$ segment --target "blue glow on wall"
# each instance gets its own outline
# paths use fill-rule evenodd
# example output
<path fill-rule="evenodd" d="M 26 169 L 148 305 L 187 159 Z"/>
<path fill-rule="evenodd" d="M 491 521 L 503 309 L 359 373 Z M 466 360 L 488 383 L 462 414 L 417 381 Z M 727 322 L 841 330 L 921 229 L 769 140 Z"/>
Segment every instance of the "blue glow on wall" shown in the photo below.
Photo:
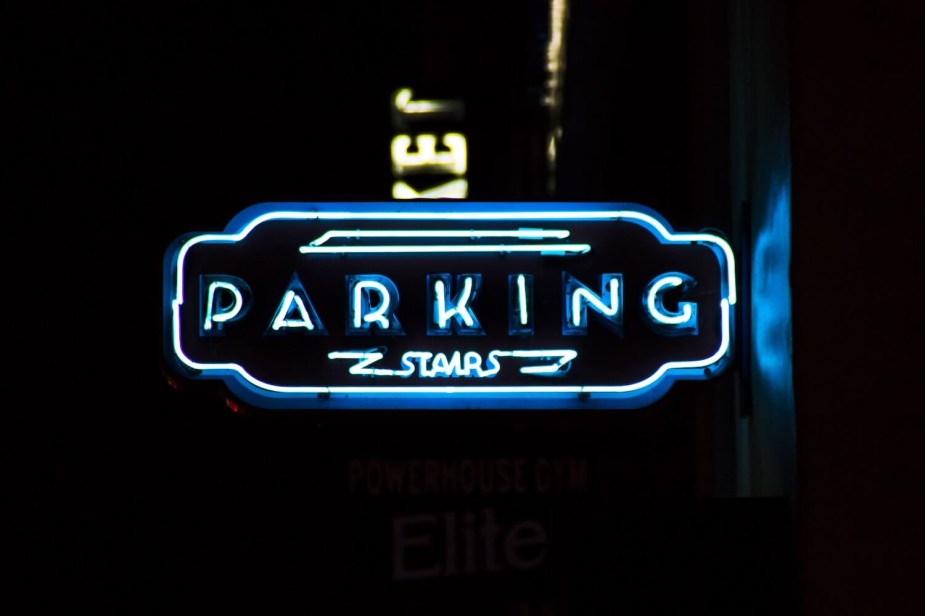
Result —
<path fill-rule="evenodd" d="M 754 336 L 754 369 L 762 375 L 761 381 L 768 387 L 776 388 L 775 397 L 791 395 L 791 297 L 789 273 L 790 261 L 790 184 L 785 180 L 774 186 L 770 206 L 763 221 L 758 226 L 753 254 L 752 281 L 752 317 Z"/>

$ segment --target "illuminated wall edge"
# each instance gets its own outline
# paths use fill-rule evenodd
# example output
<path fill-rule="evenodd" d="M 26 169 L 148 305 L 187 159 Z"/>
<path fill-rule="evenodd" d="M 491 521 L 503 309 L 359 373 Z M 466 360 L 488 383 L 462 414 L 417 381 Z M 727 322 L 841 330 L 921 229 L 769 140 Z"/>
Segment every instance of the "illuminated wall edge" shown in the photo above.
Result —
<path fill-rule="evenodd" d="M 551 202 L 452 202 L 452 211 L 442 211 L 447 202 L 418 200 L 411 206 L 402 202 L 264 203 L 249 207 L 235 216 L 221 233 L 189 233 L 175 240 L 167 249 L 164 266 L 164 351 L 169 364 L 179 378 L 222 381 L 231 393 L 246 404 L 268 409 L 340 410 L 345 409 L 634 409 L 650 405 L 666 394 L 677 380 L 702 380 L 719 376 L 731 361 L 734 347 L 733 307 L 736 302 L 736 271 L 733 251 L 726 240 L 712 232 L 677 232 L 657 213 L 642 205 L 629 203 Z M 722 340 L 713 354 L 698 360 L 666 362 L 645 379 L 625 385 L 508 386 L 411 386 L 379 387 L 280 386 L 258 380 L 237 363 L 207 364 L 194 362 L 185 354 L 180 343 L 180 307 L 184 300 L 182 292 L 183 259 L 190 246 L 200 242 L 237 243 L 259 225 L 270 220 L 314 220 L 338 221 L 365 220 L 544 222 L 555 221 L 628 221 L 645 228 L 663 244 L 703 244 L 716 256 L 722 276 L 720 305 Z"/>

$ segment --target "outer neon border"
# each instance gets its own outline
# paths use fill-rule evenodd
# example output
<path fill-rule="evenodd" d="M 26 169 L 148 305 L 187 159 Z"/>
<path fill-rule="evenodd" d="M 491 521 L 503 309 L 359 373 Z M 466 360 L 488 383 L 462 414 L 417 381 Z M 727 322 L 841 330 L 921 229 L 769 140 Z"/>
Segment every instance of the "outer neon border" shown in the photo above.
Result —
<path fill-rule="evenodd" d="M 624 203 L 484 202 L 453 201 L 451 211 L 439 211 L 446 203 L 416 200 L 412 209 L 406 202 L 265 203 L 252 206 L 237 214 L 220 233 L 187 234 L 174 241 L 166 252 L 164 274 L 164 339 L 166 356 L 180 374 L 191 379 L 222 379 L 232 393 L 253 406 L 271 409 L 564 409 L 576 408 L 623 409 L 645 407 L 664 395 L 675 381 L 683 379 L 703 380 L 721 372 L 732 358 L 733 306 L 736 302 L 736 278 L 734 254 L 726 239 L 711 233 L 676 233 L 659 214 L 644 206 Z M 237 243 L 259 225 L 270 220 L 457 220 L 535 222 L 600 220 L 633 222 L 649 230 L 662 244 L 701 244 L 709 247 L 716 256 L 724 279 L 721 288 L 722 340 L 712 355 L 696 361 L 667 362 L 645 379 L 626 385 L 510 386 L 412 386 L 376 387 L 280 386 L 258 380 L 238 363 L 206 364 L 193 361 L 184 353 L 180 343 L 180 307 L 183 303 L 182 285 L 184 260 L 190 248 L 199 243 Z"/>

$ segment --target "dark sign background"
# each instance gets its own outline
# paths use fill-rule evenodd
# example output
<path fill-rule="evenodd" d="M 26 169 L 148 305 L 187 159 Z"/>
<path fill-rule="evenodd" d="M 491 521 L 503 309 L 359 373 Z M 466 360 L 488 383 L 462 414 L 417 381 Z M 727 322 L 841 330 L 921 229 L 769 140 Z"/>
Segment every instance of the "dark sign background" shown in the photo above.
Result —
<path fill-rule="evenodd" d="M 4 429 L 5 553 L 12 566 L 8 584 L 34 606 L 121 613 L 211 611 L 353 613 L 358 605 L 394 614 L 790 613 L 796 581 L 817 608 L 847 598 L 832 614 L 897 602 L 909 573 L 891 559 L 912 509 L 893 502 L 892 487 L 909 493 L 908 448 L 886 445 L 917 434 L 905 404 L 844 383 L 871 383 L 845 333 L 875 331 L 844 312 L 831 328 L 830 299 L 813 291 L 836 259 L 815 246 L 823 236 L 871 281 L 880 273 L 858 248 L 870 240 L 866 207 L 922 200 L 897 187 L 897 169 L 911 172 L 901 144 L 880 139 L 877 126 L 904 137 L 912 133 L 894 114 L 920 108 L 905 84 L 892 104 L 893 77 L 908 85 L 913 36 L 894 44 L 892 22 L 837 5 L 843 20 L 834 28 L 826 9 L 796 11 L 792 31 L 802 64 L 796 70 L 798 192 L 841 212 L 839 231 L 827 236 L 829 216 L 803 204 L 799 241 L 805 361 L 800 375 L 810 413 L 803 415 L 802 544 L 810 564 L 793 562 L 788 499 L 735 499 L 734 416 L 747 379 L 740 359 L 720 380 L 678 384 L 652 408 L 616 413 L 428 413 L 275 414 L 235 412 L 213 386 L 186 387 L 168 378 L 162 362 L 162 259 L 169 242 L 185 232 L 218 230 L 243 207 L 263 201 L 382 200 L 390 196 L 391 93 L 406 85 L 425 97 L 465 100 L 466 119 L 453 127 L 469 137 L 471 200 L 549 199 L 544 161 L 547 112 L 540 106 L 547 5 L 539 2 L 410 2 L 365 4 L 181 3 L 15 7 L 7 12 L 6 104 L 12 133 L 3 162 L 13 188 L 7 214 L 10 367 Z M 658 210 L 678 231 L 712 227 L 739 236 L 728 200 L 726 3 L 575 2 L 569 27 L 567 89 L 554 199 L 639 202 Z M 430 548 L 446 550 L 446 514 L 455 514 L 461 547 L 489 509 L 499 525 L 496 549 L 503 551 L 503 534 L 525 519 L 543 527 L 547 552 L 532 567 L 400 583 L 394 579 L 395 522 L 416 515 L 435 522 Z M 509 469 L 519 460 L 534 473 L 519 492 L 512 477 L 467 492 L 458 479 L 426 480 L 406 470 L 393 494 L 370 478 L 351 483 L 351 470 L 394 462 Z M 537 479 L 536 468 L 572 459 L 587 472 L 573 483 Z M 878 75 L 879 89 L 858 88 L 855 72 Z M 880 569 L 891 572 L 890 593 L 880 593 L 874 583 Z M 854 138 L 858 117 L 874 121 L 859 142 Z M 898 352 L 876 336 L 881 357 Z"/>

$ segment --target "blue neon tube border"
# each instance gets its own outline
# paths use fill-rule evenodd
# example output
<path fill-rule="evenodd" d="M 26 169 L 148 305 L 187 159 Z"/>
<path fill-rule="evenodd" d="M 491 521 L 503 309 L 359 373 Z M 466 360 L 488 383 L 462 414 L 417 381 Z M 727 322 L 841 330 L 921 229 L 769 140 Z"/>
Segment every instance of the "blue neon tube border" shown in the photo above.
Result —
<path fill-rule="evenodd" d="M 661 216 L 646 206 L 631 203 L 539 202 L 453 202 L 453 211 L 440 211 L 437 203 L 417 200 L 413 208 L 402 202 L 333 202 L 323 203 L 273 202 L 254 205 L 237 214 L 220 233 L 187 234 L 174 242 L 165 259 L 165 341 L 169 358 L 198 378 L 217 377 L 223 379 L 231 391 L 247 402 L 267 408 L 329 408 L 333 409 L 422 408 L 638 408 L 658 400 L 677 379 L 701 379 L 720 372 L 732 357 L 732 307 L 736 302 L 736 278 L 734 253 L 727 241 L 716 234 L 701 232 L 675 232 Z M 698 243 L 710 247 L 725 274 L 720 305 L 722 320 L 720 345 L 712 355 L 696 361 L 666 362 L 645 379 L 626 385 L 503 386 L 279 386 L 259 380 L 237 363 L 212 364 L 195 362 L 184 353 L 180 341 L 180 308 L 183 303 L 183 264 L 190 247 L 200 243 L 236 243 L 245 238 L 261 223 L 280 220 L 303 221 L 307 220 L 346 221 L 366 220 L 539 222 L 568 221 L 629 221 L 646 228 L 664 244 Z"/>

